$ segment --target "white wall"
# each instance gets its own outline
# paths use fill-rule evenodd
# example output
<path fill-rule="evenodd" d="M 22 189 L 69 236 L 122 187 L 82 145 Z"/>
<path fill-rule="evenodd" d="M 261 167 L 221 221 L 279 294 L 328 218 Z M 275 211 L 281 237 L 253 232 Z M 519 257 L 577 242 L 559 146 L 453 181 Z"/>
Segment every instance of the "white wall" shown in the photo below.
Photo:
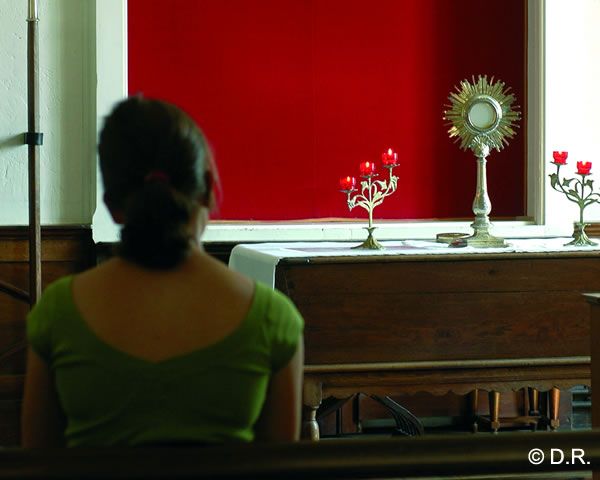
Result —
<path fill-rule="evenodd" d="M 95 11 L 91 8 L 96 0 L 39 0 L 40 113 L 41 130 L 44 134 L 44 144 L 41 148 L 41 219 L 43 224 L 90 224 L 95 206 L 95 174 L 93 170 L 93 159 L 95 148 L 95 66 L 93 28 Z M 23 134 L 27 128 L 27 76 L 26 57 L 28 0 L 0 0 L 0 225 L 18 225 L 28 223 L 27 202 L 27 148 L 22 144 Z"/>
<path fill-rule="evenodd" d="M 123 98 L 127 92 L 127 58 L 126 37 L 127 14 L 126 0 L 99 0 L 96 4 L 96 52 L 98 77 L 96 106 L 97 104 L 97 126 L 98 132 L 102 127 L 103 119 L 111 110 L 115 102 Z M 119 230 L 113 222 L 104 204 L 100 172 L 97 169 L 95 182 L 96 190 L 96 209 L 93 219 L 93 236 L 95 241 L 114 242 L 119 240 Z"/>
<path fill-rule="evenodd" d="M 553 150 L 569 150 L 568 166 L 560 169 L 569 177 L 573 176 L 577 160 L 592 161 L 592 179 L 595 179 L 596 189 L 600 189 L 600 0 L 546 0 L 546 169 L 546 176 L 555 171 L 555 167 L 549 164 Z M 578 219 L 578 208 L 561 194 L 552 190 L 547 180 L 546 187 L 546 221 L 549 226 L 561 227 L 569 233 L 569 223 Z M 585 220 L 600 221 L 600 205 L 592 205 L 585 210 Z"/>

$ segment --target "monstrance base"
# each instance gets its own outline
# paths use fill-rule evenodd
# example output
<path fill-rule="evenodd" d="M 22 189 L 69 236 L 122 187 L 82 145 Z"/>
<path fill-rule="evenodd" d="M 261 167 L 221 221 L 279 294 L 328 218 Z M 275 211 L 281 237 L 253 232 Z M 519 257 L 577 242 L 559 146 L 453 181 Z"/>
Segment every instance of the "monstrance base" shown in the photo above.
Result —
<path fill-rule="evenodd" d="M 478 248 L 504 248 L 509 246 L 504 239 L 500 237 L 496 237 L 492 235 L 486 230 L 475 230 L 474 234 L 468 237 L 464 238 L 466 245 Z"/>

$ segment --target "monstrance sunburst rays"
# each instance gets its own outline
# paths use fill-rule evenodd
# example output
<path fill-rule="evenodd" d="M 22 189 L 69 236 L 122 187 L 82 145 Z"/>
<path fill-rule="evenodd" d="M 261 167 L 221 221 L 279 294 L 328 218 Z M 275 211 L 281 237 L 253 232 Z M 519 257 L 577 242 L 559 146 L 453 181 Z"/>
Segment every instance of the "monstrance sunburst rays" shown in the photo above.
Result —
<path fill-rule="evenodd" d="M 489 82 L 486 76 L 479 75 L 478 80 L 472 77 L 472 83 L 464 79 L 449 96 L 450 104 L 446 106 L 451 108 L 444 112 L 444 119 L 448 120 L 451 127 L 448 131 L 450 138 L 461 139 L 460 148 L 464 150 L 471 149 L 477 158 L 477 185 L 473 208 L 475 219 L 473 224 L 474 234 L 466 238 L 461 245 L 495 248 L 508 246 L 503 238 L 492 236 L 489 231 L 491 227 L 489 217 L 491 205 L 487 190 L 486 161 L 491 149 L 501 150 L 515 134 L 516 121 L 520 118 L 519 112 L 512 108 L 515 98 L 501 81 L 494 82 L 493 76 Z"/>
<path fill-rule="evenodd" d="M 514 129 L 521 115 L 512 105 L 516 97 L 509 93 L 511 87 L 505 88 L 504 82 L 498 81 L 494 82 L 494 76 L 488 81 L 487 76 L 479 75 L 478 80 L 473 76 L 471 84 L 467 79 L 460 82 L 460 86 L 455 87 L 457 93 L 451 92 L 449 96 L 450 104 L 445 106 L 450 109 L 444 112 L 444 119 L 448 120 L 451 127 L 448 131 L 450 138 L 455 138 L 456 143 L 460 138 L 460 148 L 464 150 L 472 148 L 477 144 L 484 144 L 499 151 L 508 144 L 507 138 L 511 138 L 517 133 Z M 470 109 L 476 103 L 487 102 L 495 111 L 495 120 L 488 128 L 475 128 L 469 118 Z"/>

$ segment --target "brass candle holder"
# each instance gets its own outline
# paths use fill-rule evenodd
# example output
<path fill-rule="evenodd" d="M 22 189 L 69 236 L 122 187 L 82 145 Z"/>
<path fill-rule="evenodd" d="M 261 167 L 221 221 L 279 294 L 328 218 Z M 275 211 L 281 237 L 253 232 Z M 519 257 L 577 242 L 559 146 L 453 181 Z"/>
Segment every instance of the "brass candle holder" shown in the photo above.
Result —
<path fill-rule="evenodd" d="M 565 165 L 569 153 L 556 151 L 552 153 L 554 161 L 550 162 L 556 166 L 556 173 L 549 174 L 551 187 L 555 190 L 565 195 L 567 199 L 577 204 L 579 208 L 579 221 L 575 223 L 573 236 L 573 240 L 565 245 L 584 246 L 594 246 L 598 243 L 591 241 L 584 230 L 587 225 L 584 221 L 584 211 L 587 206 L 596 203 L 600 203 L 600 194 L 593 192 L 593 180 L 589 179 L 591 167 L 591 162 L 577 162 L 577 173 L 580 178 L 566 178 L 560 179 L 560 170 L 561 166 Z"/>
<path fill-rule="evenodd" d="M 384 201 L 384 199 L 396 191 L 398 178 L 397 176 L 393 175 L 393 169 L 398 166 L 397 159 L 397 154 L 390 150 L 382 155 L 383 163 L 383 167 L 389 170 L 389 176 L 387 180 L 374 180 L 379 175 L 375 173 L 375 164 L 371 162 L 363 162 L 360 166 L 362 182 L 360 192 L 354 187 L 355 183 L 354 177 L 346 177 L 341 179 L 340 183 L 342 187 L 341 191 L 347 195 L 347 203 L 350 211 L 357 206 L 364 208 L 368 213 L 368 226 L 365 227 L 368 233 L 367 239 L 361 244 L 353 248 L 358 248 L 376 250 L 385 248 L 374 238 L 373 233 L 376 227 L 373 226 L 373 210 Z"/>

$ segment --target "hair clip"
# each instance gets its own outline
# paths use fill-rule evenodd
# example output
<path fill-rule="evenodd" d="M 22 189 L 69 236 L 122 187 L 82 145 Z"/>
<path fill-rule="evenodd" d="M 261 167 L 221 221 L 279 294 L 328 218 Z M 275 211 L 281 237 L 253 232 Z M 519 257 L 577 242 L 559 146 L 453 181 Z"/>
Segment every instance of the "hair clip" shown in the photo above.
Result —
<path fill-rule="evenodd" d="M 144 181 L 147 182 L 156 181 L 166 183 L 170 183 L 170 179 L 168 174 L 165 172 L 161 170 L 152 170 L 145 176 Z"/>

